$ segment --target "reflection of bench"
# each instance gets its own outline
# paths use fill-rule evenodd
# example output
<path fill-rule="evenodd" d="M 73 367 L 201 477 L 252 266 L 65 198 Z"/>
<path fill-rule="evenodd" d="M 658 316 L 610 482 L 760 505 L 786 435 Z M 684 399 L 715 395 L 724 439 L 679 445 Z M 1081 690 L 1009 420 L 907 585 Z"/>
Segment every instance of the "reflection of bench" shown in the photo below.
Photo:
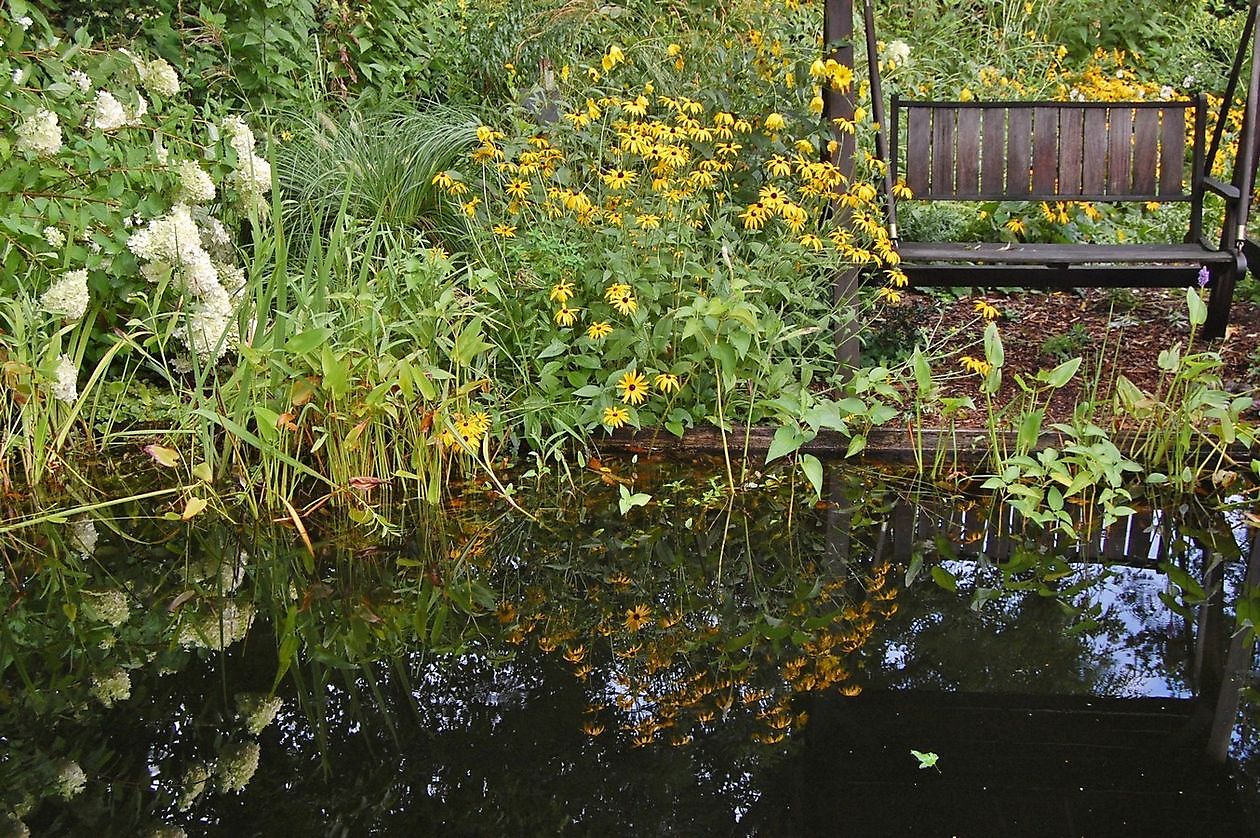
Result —
<path fill-rule="evenodd" d="M 1205 150 L 1206 97 L 1177 102 L 915 101 L 893 96 L 890 119 L 884 123 L 881 82 L 875 52 L 872 3 L 866 0 L 866 24 L 879 157 L 888 161 L 885 190 L 890 235 L 897 243 L 903 269 L 912 284 L 923 286 L 1104 287 L 1168 287 L 1193 285 L 1206 267 L 1212 294 L 1205 332 L 1210 338 L 1224 335 L 1234 285 L 1248 267 L 1242 252 L 1254 170 L 1256 136 L 1254 108 L 1248 106 L 1233 179 L 1228 184 L 1208 176 L 1220 142 L 1226 112 L 1220 113 L 1210 149 Z M 894 185 L 902 173 L 915 201 L 1189 202 L 1190 224 L 1184 243 L 982 243 L 899 241 Z M 1226 209 L 1220 243 L 1206 240 L 1202 226 L 1204 195 L 1210 191 L 1223 198 Z M 1225 101 L 1232 97 L 1245 51 L 1256 25 L 1257 6 L 1254 1 Z M 1247 102 L 1256 101 L 1258 55 L 1253 51 L 1253 74 Z M 1187 127 L 1192 139 L 1188 166 L 1186 145 Z M 890 127 L 891 143 L 886 145 L 881 129 Z"/>

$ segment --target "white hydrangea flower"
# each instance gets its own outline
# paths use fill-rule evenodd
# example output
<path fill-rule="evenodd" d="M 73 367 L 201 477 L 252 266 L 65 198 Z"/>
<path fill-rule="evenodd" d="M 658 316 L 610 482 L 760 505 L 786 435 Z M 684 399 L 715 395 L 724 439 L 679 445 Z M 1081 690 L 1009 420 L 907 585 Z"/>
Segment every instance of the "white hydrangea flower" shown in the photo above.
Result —
<path fill-rule="evenodd" d="M 72 83 L 82 92 L 86 92 L 91 89 L 92 83 L 91 78 L 85 73 L 79 70 L 73 70 L 68 73 L 68 80 Z"/>
<path fill-rule="evenodd" d="M 57 115 L 48 109 L 40 109 L 30 116 L 26 117 L 17 129 L 17 140 L 16 147 L 18 151 L 31 152 L 38 156 L 50 156 L 60 151 L 62 147 L 62 134 Z"/>
<path fill-rule="evenodd" d="M 116 97 L 108 91 L 100 90 L 97 94 L 95 105 L 91 120 L 92 127 L 108 133 L 119 129 L 127 125 L 130 120 L 126 110 Z"/>
<path fill-rule="evenodd" d="M 100 676 L 93 676 L 91 682 L 91 693 L 106 707 L 112 707 L 116 702 L 125 701 L 130 697 L 131 685 L 129 674 L 120 667 L 116 667 L 110 671 Z"/>
<path fill-rule="evenodd" d="M 148 107 L 148 103 L 142 95 L 137 94 L 137 107 L 128 113 L 127 124 L 135 126 L 141 124 L 141 118 L 147 113 Z"/>
<path fill-rule="evenodd" d="M 84 591 L 85 599 L 84 603 L 85 611 L 92 620 L 105 624 L 112 628 L 117 628 L 128 622 L 130 611 L 126 597 L 122 591 L 111 589 L 102 591 Z"/>
<path fill-rule="evenodd" d="M 193 203 L 204 203 L 214 200 L 216 192 L 215 186 L 210 176 L 193 160 L 184 160 L 175 165 L 175 170 L 180 179 L 179 195 L 181 199 Z"/>
<path fill-rule="evenodd" d="M 206 790 L 209 779 L 213 776 L 213 767 L 203 762 L 197 762 L 190 766 L 186 771 L 182 781 L 180 795 L 177 801 L 177 808 L 181 811 L 187 811 L 192 805 Z"/>
<path fill-rule="evenodd" d="M 56 379 L 51 388 L 52 395 L 57 399 L 68 404 L 73 404 L 78 398 L 77 382 L 78 368 L 68 355 L 63 354 L 58 357 L 58 365 L 55 372 Z"/>
<path fill-rule="evenodd" d="M 220 751 L 217 772 L 220 788 L 225 791 L 241 791 L 247 786 L 257 769 L 260 755 L 260 747 L 257 742 L 230 743 Z"/>
<path fill-rule="evenodd" d="M 229 145 L 233 148 L 239 160 L 243 161 L 253 154 L 255 149 L 255 139 L 251 130 L 242 118 L 238 116 L 227 116 L 222 122 L 222 128 L 227 137 Z"/>
<path fill-rule="evenodd" d="M 911 48 L 908 43 L 900 39 L 896 39 L 889 43 L 885 50 L 885 55 L 890 64 L 903 65 L 909 59 L 911 52 Z"/>
<path fill-rule="evenodd" d="M 23 15 L 17 19 L 15 21 L 24 31 L 29 29 L 33 24 L 32 18 L 28 15 Z"/>
<path fill-rule="evenodd" d="M 94 555 L 99 535 L 92 518 L 85 514 L 71 520 L 69 539 L 70 545 L 78 552 L 86 558 Z"/>
<path fill-rule="evenodd" d="M 56 776 L 54 780 L 53 788 L 56 795 L 64 799 L 70 799 L 82 792 L 86 785 L 87 777 L 81 766 L 73 760 L 63 759 L 56 764 Z"/>
<path fill-rule="evenodd" d="M 253 153 L 237 162 L 237 166 L 229 177 L 230 183 L 240 196 L 243 204 L 246 208 L 262 212 L 267 208 L 271 190 L 271 168 L 269 162 Z"/>
<path fill-rule="evenodd" d="M 283 700 L 278 696 L 271 696 L 260 693 L 237 693 L 236 698 L 237 717 L 245 721 L 246 728 L 250 734 L 255 736 L 272 723 L 283 705 Z"/>
<path fill-rule="evenodd" d="M 175 69 L 162 57 L 141 65 L 140 75 L 142 84 L 152 93 L 169 98 L 178 94 L 180 89 L 180 81 Z"/>
<path fill-rule="evenodd" d="M 69 320 L 79 320 L 85 315 L 89 301 L 89 293 L 87 285 L 87 269 L 78 269 L 65 273 L 40 296 L 40 305 L 43 310 Z"/>
<path fill-rule="evenodd" d="M 41 234 L 44 239 L 49 245 L 55 249 L 60 249 L 66 242 L 66 237 L 59 229 L 53 226 L 47 226 L 42 229 Z"/>

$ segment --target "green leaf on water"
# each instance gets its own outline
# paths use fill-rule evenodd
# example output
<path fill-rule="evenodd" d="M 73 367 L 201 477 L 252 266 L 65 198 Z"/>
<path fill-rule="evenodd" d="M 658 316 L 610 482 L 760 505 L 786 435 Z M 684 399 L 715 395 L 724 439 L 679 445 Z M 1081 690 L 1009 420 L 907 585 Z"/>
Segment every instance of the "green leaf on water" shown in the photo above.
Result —
<path fill-rule="evenodd" d="M 631 493 L 629 489 L 623 484 L 619 484 L 619 506 L 620 514 L 624 516 L 633 508 L 641 506 L 645 506 L 651 501 L 652 495 L 643 493 Z"/>
<path fill-rule="evenodd" d="M 917 750 L 911 749 L 910 753 L 918 760 L 920 770 L 937 767 L 939 756 L 933 752 L 922 752 Z"/>

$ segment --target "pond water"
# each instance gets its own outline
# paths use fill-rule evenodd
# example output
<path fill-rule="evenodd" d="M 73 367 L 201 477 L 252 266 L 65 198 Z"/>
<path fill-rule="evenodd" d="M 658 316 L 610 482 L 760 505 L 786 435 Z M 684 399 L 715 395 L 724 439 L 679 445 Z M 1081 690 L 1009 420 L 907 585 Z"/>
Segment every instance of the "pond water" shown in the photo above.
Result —
<path fill-rule="evenodd" d="M 839 465 L 829 468 L 823 502 L 788 475 L 736 474 L 734 494 L 721 464 L 615 461 L 562 476 L 516 476 L 515 507 L 477 480 L 458 488 L 442 511 L 400 504 L 380 508 L 392 523 L 371 532 L 329 514 L 308 519 L 306 529 L 241 527 L 206 513 L 189 523 L 167 520 L 151 500 L 112 508 L 113 517 L 26 529 L 3 546 L 7 578 L 0 650 L 0 811 L 0 834 L 211 835 L 508 835 L 1243 834 L 1253 830 L 1260 745 L 1249 700 L 1227 719 L 1230 767 L 1205 760 L 1248 544 L 1235 514 L 1192 501 L 1138 505 L 1138 514 L 1104 530 L 1078 509 L 1080 540 L 1042 532 L 982 498 L 916 483 L 900 473 Z M 1196 608 L 1196 583 L 1223 594 Z"/>

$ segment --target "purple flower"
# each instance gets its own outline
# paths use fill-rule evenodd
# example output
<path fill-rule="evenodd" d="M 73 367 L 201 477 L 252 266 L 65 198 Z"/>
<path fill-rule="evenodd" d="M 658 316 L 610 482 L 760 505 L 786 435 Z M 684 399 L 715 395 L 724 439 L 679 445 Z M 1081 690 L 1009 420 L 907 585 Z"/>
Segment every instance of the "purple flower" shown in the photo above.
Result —
<path fill-rule="evenodd" d="M 1210 277 L 1208 266 L 1202 266 L 1198 274 L 1197 283 L 1200 288 L 1204 288 L 1208 285 Z"/>

